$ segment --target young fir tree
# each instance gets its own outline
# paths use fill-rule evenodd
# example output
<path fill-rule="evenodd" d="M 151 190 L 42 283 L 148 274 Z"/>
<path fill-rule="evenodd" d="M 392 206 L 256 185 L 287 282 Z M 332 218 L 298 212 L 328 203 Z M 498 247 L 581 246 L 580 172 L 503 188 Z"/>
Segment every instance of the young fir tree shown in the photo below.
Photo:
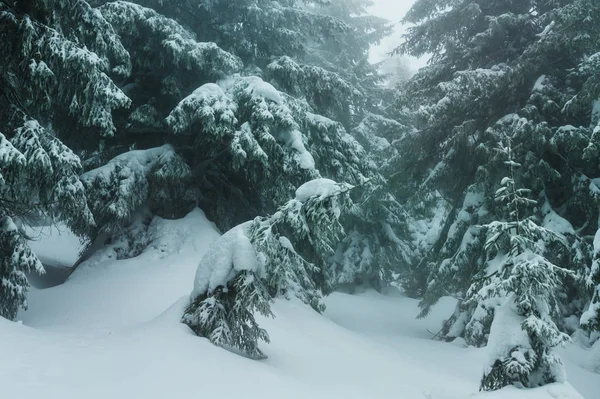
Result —
<path fill-rule="evenodd" d="M 500 302 L 500 308 L 495 309 L 496 314 L 492 323 L 488 347 L 490 358 L 481 383 L 481 390 L 496 390 L 510 384 L 520 387 L 533 387 L 554 382 L 563 382 L 565 378 L 561 360 L 552 350 L 570 339 L 560 331 L 554 321 L 561 315 L 559 307 L 561 287 L 572 272 L 555 264 L 544 256 L 545 249 L 541 245 L 551 245 L 568 246 L 567 240 L 562 236 L 537 224 L 534 218 L 525 216 L 536 202 L 528 198 L 530 190 L 519 188 L 515 171 L 521 166 L 512 159 L 510 137 L 506 146 L 500 150 L 506 153 L 510 175 L 502 179 L 501 187 L 496 191 L 496 200 L 504 204 L 507 220 L 495 221 L 481 227 L 485 231 L 486 275 L 483 280 L 483 287 L 475 282 L 467 294 L 466 303 L 479 303 L 494 299 Z"/>
<path fill-rule="evenodd" d="M 344 231 L 339 223 L 339 216 L 350 207 L 348 192 L 351 186 L 337 183 L 327 179 L 314 179 L 297 188 L 295 198 L 287 203 L 271 216 L 258 218 L 237 226 L 227 232 L 212 245 L 198 266 L 190 304 L 183 315 L 182 322 L 188 325 L 196 334 L 207 338 L 216 345 L 236 349 L 252 358 L 265 358 L 264 354 L 258 347 L 258 340 L 269 342 L 268 333 L 258 325 L 253 314 L 258 312 L 265 316 L 273 316 L 270 307 L 271 298 L 282 297 L 296 297 L 319 312 L 325 308 L 321 302 L 322 292 L 329 289 L 325 276 L 327 265 L 327 257 L 333 254 L 333 246 Z"/>
<path fill-rule="evenodd" d="M 598 4 L 586 0 L 550 2 L 542 1 L 508 2 L 504 1 L 451 3 L 421 0 L 415 4 L 404 20 L 416 25 L 410 28 L 399 51 L 412 55 L 433 54 L 430 63 L 406 83 L 397 97 L 398 119 L 408 111 L 416 132 L 402 136 L 395 146 L 399 153 L 388 163 L 392 171 L 389 178 L 394 194 L 407 212 L 410 236 L 400 238 L 425 256 L 412 266 L 416 291 L 423 294 L 422 316 L 443 296 L 450 294 L 463 299 L 472 283 L 481 277 L 483 239 L 481 230 L 475 227 L 503 217 L 490 200 L 494 196 L 495 184 L 501 172 L 492 152 L 508 130 L 523 165 L 523 181 L 532 191 L 532 198 L 540 198 L 539 221 L 545 227 L 563 234 L 570 245 L 552 255 L 561 259 L 558 263 L 582 276 L 588 275 L 592 251 L 586 240 L 596 229 L 597 209 L 589 180 L 598 174 L 597 163 L 592 161 L 594 118 L 590 127 L 590 111 L 599 92 L 593 78 L 594 64 L 589 61 L 599 49 L 597 30 L 600 17 Z M 466 309 L 461 304 L 440 335 L 448 337 L 463 336 L 477 345 L 485 344 L 493 315 L 486 308 L 478 318 L 489 315 L 486 322 L 478 326 L 466 327 L 479 308 Z M 581 314 L 583 304 L 592 299 L 574 284 L 568 284 L 561 310 L 565 316 Z M 588 146 L 590 158 L 580 157 Z"/>

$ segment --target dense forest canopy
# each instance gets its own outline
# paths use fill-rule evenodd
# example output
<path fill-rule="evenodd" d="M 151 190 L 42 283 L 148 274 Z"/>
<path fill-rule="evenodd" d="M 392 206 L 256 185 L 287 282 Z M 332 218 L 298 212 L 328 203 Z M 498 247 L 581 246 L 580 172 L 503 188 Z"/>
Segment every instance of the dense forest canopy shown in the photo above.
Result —
<path fill-rule="evenodd" d="M 1 0 L 0 11 L 0 315 L 11 320 L 27 305 L 28 272 L 43 272 L 43 266 L 29 246 L 24 227 L 40 223 L 64 223 L 88 245 L 82 260 L 99 247 L 109 247 L 118 259 L 137 257 L 150 243 L 149 225 L 154 215 L 177 220 L 199 206 L 224 234 L 200 263 L 192 299 L 181 320 L 197 334 L 254 358 L 265 357 L 257 344 L 270 338 L 253 317 L 256 312 L 269 315 L 273 297 L 296 297 L 321 313 L 323 296 L 340 289 L 399 287 L 404 294 L 419 299 L 423 318 L 444 295 L 459 299 L 437 337 L 450 341 L 460 337 L 473 346 L 497 345 L 510 328 L 521 333 L 486 367 L 480 389 L 493 390 L 509 385 L 532 387 L 564 380 L 561 363 L 553 349 L 579 333 L 592 343 L 600 338 L 600 4 L 593 0 L 417 0 L 402 21 L 410 26 L 395 54 L 432 57 L 413 77 L 400 62 L 370 63 L 370 49 L 393 32 L 393 23 L 369 14 L 370 0 L 140 0 L 136 1 L 62 0 Z"/>

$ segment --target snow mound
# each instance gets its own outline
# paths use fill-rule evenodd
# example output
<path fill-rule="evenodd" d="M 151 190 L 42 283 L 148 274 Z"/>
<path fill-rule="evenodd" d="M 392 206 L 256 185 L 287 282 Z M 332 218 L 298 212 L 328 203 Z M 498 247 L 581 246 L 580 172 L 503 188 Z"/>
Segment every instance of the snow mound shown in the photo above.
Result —
<path fill-rule="evenodd" d="M 538 92 L 543 90 L 547 84 L 548 80 L 547 76 L 545 75 L 541 75 L 536 81 L 534 84 L 532 91 L 533 92 Z"/>
<path fill-rule="evenodd" d="M 228 231 L 211 245 L 203 257 L 198 266 L 194 282 L 194 287 L 191 296 L 191 301 L 199 296 L 211 291 L 220 286 L 224 286 L 240 271 L 246 270 L 256 272 L 260 277 L 265 273 L 262 265 L 258 260 L 254 249 L 247 235 L 247 230 L 252 222 L 250 221 L 235 227 Z"/>
<path fill-rule="evenodd" d="M 32 289 L 28 298 L 29 310 L 19 314 L 24 326 L 0 318 L 0 355 L 9 361 L 0 362 L 0 382 L 3 397 L 28 399 L 185 398 L 200 390 L 203 397 L 286 399 L 570 399 L 597 399 L 600 376 L 584 369 L 570 359 L 570 355 L 581 357 L 572 344 L 562 350 L 571 383 L 583 395 L 578 395 L 569 384 L 555 384 L 533 389 L 506 388 L 493 393 L 477 393 L 486 349 L 466 348 L 431 339 L 457 304 L 454 299 L 443 298 L 427 319 L 414 319 L 419 312 L 418 301 L 398 295 L 382 295 L 371 290 L 358 295 L 335 293 L 325 299 L 327 310 L 323 316 L 297 300 L 275 300 L 272 308 L 276 319 L 257 317 L 257 322 L 269 332 L 268 360 L 254 361 L 228 352 L 195 335 L 179 320 L 190 299 L 185 296 L 201 258 L 220 234 L 198 208 L 181 220 L 154 220 L 153 245 L 137 258 L 124 260 L 107 259 L 97 264 L 83 263 L 63 285 L 41 290 Z M 234 236 L 244 231 L 231 232 L 234 241 L 245 247 L 244 237 Z M 237 255 L 247 256 L 242 247 Z"/>
<path fill-rule="evenodd" d="M 264 82 L 261 78 L 257 77 L 249 77 L 247 79 L 248 85 L 245 91 L 248 94 L 254 99 L 261 98 L 275 103 L 279 105 L 283 103 L 283 99 L 281 95 L 278 90 L 274 88 L 270 83 Z"/>
<path fill-rule="evenodd" d="M 109 249 L 98 253 L 79 265 L 64 284 L 46 289 L 31 289 L 28 296 L 29 310 L 19 312 L 18 318 L 31 327 L 62 331 L 75 331 L 76 335 L 90 331 L 120 329 L 151 320 L 188 292 L 194 277 L 198 262 L 210 244 L 219 237 L 219 232 L 200 209 L 195 209 L 182 219 L 168 220 L 156 217 L 151 224 L 151 244 L 138 258 L 117 260 L 115 253 Z"/>
<path fill-rule="evenodd" d="M 542 213 L 544 214 L 543 227 L 552 231 L 558 234 L 565 235 L 563 234 L 576 235 L 575 231 L 571 223 L 557 214 L 551 207 L 547 201 L 542 207 Z"/>
<path fill-rule="evenodd" d="M 298 152 L 296 156 L 299 165 L 302 169 L 306 169 L 311 170 L 315 169 L 315 162 L 313 156 L 307 150 L 304 145 L 302 138 L 302 133 L 297 130 L 292 130 L 287 136 L 286 144 Z"/>
<path fill-rule="evenodd" d="M 223 96 L 224 92 L 222 88 L 218 85 L 214 83 L 207 83 L 194 90 L 191 96 L 203 98 L 218 97 Z"/>
<path fill-rule="evenodd" d="M 513 348 L 518 347 L 525 349 L 531 349 L 530 343 L 527 333 L 521 328 L 521 324 L 524 318 L 518 314 L 514 305 L 514 294 L 507 298 L 505 303 L 501 306 L 497 307 L 495 311 L 495 316 L 491 326 L 487 348 L 488 358 L 484 369 L 486 373 L 490 372 L 492 367 L 496 360 L 504 358 Z M 521 352 L 516 352 L 512 356 L 517 356 Z"/>
<path fill-rule="evenodd" d="M 323 178 L 319 178 L 307 182 L 298 187 L 295 193 L 295 199 L 301 202 L 305 202 L 310 198 L 314 196 L 318 196 L 323 199 L 324 198 L 340 194 L 341 192 L 346 191 L 353 187 L 350 185 L 343 185 L 329 179 Z"/>

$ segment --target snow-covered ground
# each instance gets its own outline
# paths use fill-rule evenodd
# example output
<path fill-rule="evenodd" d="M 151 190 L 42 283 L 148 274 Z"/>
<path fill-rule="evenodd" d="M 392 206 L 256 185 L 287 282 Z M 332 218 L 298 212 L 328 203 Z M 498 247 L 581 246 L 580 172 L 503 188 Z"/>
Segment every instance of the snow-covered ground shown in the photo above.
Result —
<path fill-rule="evenodd" d="M 197 210 L 179 221 L 156 220 L 152 227 L 156 238 L 151 247 L 138 258 L 116 261 L 112 252 L 104 252 L 83 263 L 63 285 L 45 289 L 32 289 L 29 296 L 29 310 L 18 315 L 23 324 L 0 320 L 0 384 L 1 398 L 165 399 L 199 397 L 203 398 L 352 399 L 400 398 L 405 399 L 581 399 L 575 389 L 588 399 L 600 398 L 600 376 L 584 369 L 589 351 L 574 344 L 563 352 L 572 386 L 557 384 L 533 390 L 505 389 L 495 393 L 481 394 L 477 391 L 486 349 L 465 348 L 458 344 L 433 341 L 428 331 L 437 332 L 442 319 L 451 313 L 454 303 L 450 298 L 442 301 L 427 320 L 414 320 L 418 311 L 415 301 L 393 293 L 384 296 L 370 291 L 358 295 L 334 294 L 327 299 L 327 309 L 323 317 L 297 301 L 278 300 L 274 305 L 275 319 L 258 319 L 271 335 L 271 344 L 262 346 L 269 359 L 262 361 L 250 360 L 213 346 L 205 339 L 196 337 L 179 321 L 193 283 L 196 266 L 209 245 L 219 234 L 201 211 Z"/>

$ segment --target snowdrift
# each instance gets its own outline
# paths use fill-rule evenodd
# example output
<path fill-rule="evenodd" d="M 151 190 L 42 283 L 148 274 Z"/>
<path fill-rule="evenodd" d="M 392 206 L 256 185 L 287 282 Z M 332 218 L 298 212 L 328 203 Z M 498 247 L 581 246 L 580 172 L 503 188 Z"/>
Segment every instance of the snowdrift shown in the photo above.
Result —
<path fill-rule="evenodd" d="M 335 294 L 326 299 L 327 309 L 323 317 L 298 301 L 277 300 L 273 307 L 276 319 L 258 319 L 269 332 L 272 344 L 262 346 L 269 359 L 262 361 L 252 361 L 212 345 L 205 339 L 197 337 L 179 321 L 193 285 L 195 269 L 203 253 L 219 233 L 199 209 L 182 220 L 168 221 L 157 218 L 152 225 L 154 241 L 144 253 L 135 259 L 118 260 L 107 249 L 83 263 L 63 285 L 45 289 L 32 289 L 29 296 L 29 310 L 19 314 L 20 324 L 0 319 L 0 383 L 4 397 L 59 399 L 84 397 L 89 399 L 124 398 L 170 398 L 209 397 L 232 398 L 415 399 L 568 399 L 597 399 L 600 377 L 573 363 L 582 349 L 574 345 L 565 352 L 569 384 L 556 384 L 533 390 L 518 390 L 510 387 L 494 393 L 477 393 L 486 349 L 464 348 L 460 344 L 432 341 L 429 331 L 437 332 L 443 317 L 450 315 L 455 303 L 446 297 L 427 320 L 416 320 L 417 302 L 395 293 L 384 295 L 368 291 L 359 295 Z"/>

